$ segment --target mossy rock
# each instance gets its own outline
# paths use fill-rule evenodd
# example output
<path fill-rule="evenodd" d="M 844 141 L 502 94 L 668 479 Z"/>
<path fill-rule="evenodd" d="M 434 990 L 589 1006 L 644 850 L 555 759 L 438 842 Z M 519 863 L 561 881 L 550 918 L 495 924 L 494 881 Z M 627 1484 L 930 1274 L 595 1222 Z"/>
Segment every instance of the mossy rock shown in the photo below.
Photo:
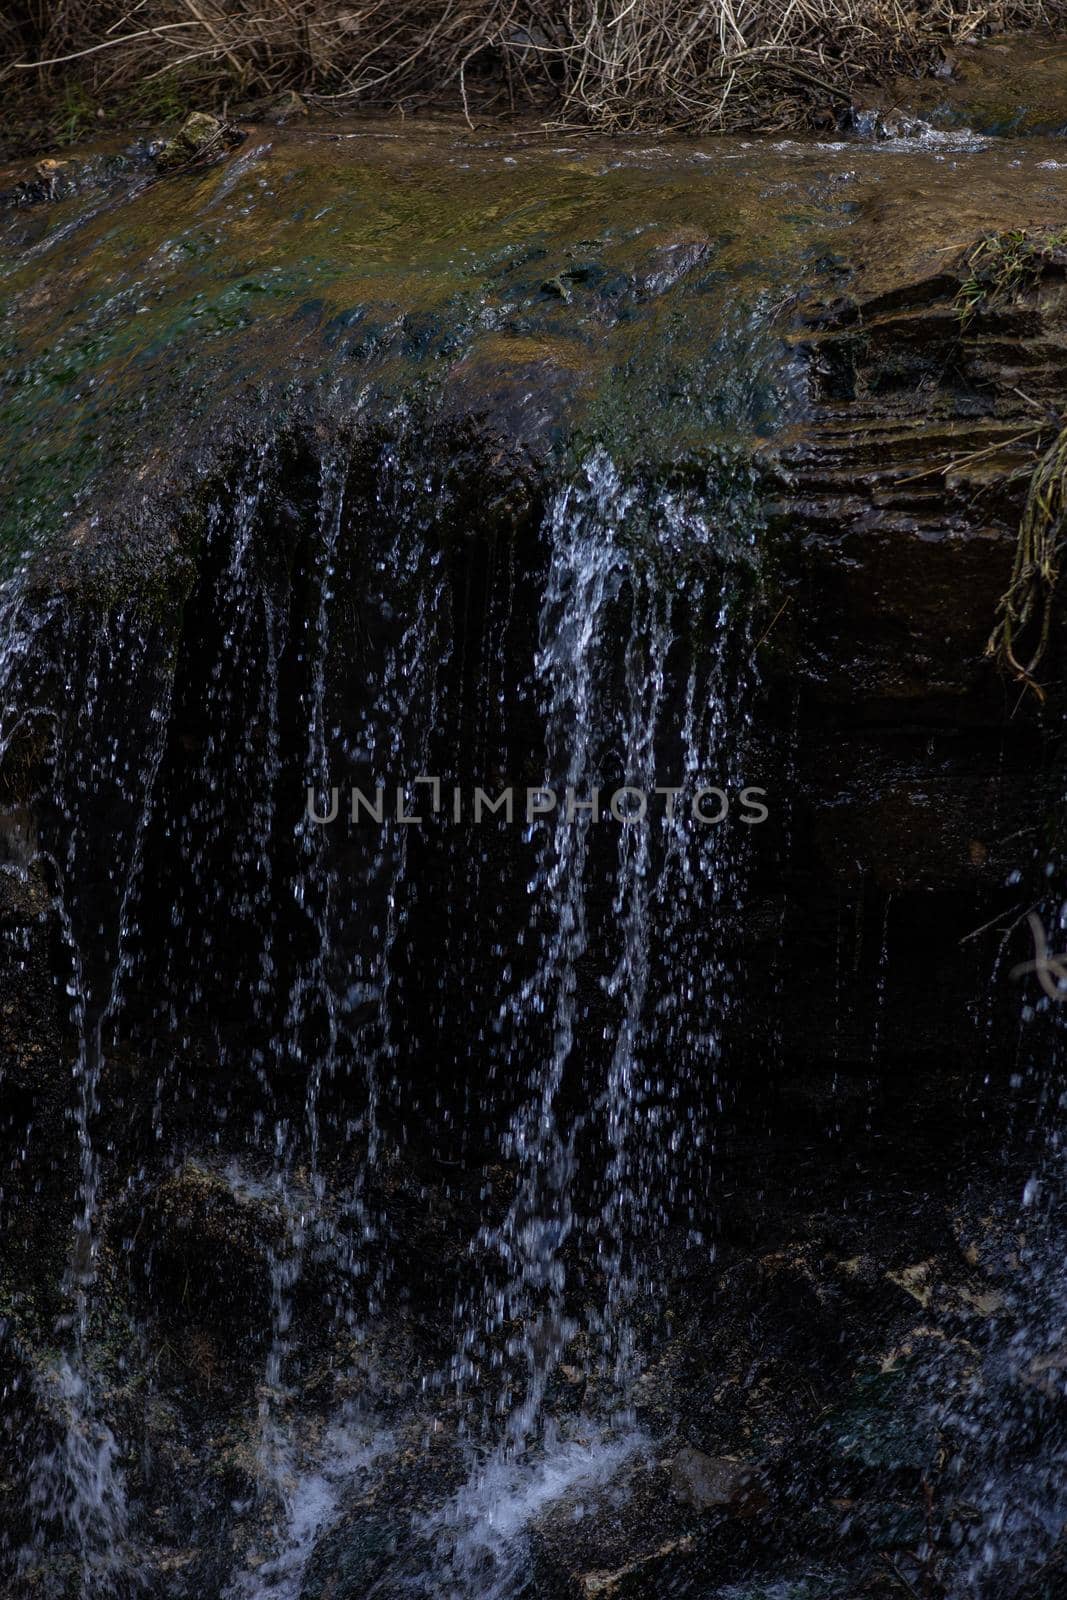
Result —
<path fill-rule="evenodd" d="M 237 130 L 207 112 L 191 112 L 175 135 L 158 146 L 152 154 L 158 169 L 164 172 L 207 160 L 220 158 L 228 148 L 242 142 L 243 135 Z"/>
<path fill-rule="evenodd" d="M 369 1511 L 365 1516 L 353 1516 L 345 1520 L 320 1541 L 313 1555 L 300 1592 L 300 1600 L 363 1600 L 385 1575 L 396 1560 L 410 1534 L 405 1520 Z"/>
<path fill-rule="evenodd" d="M 1030 33 L 1005 35 L 960 47 L 946 54 L 942 73 L 922 78 L 903 76 L 890 81 L 876 96 L 879 105 L 918 117 L 939 130 L 969 129 L 983 135 L 1027 137 L 1063 134 L 1067 129 L 1067 43 L 1062 38 Z"/>
<path fill-rule="evenodd" d="M 878 1472 L 920 1472 L 931 1459 L 934 1443 L 932 1422 L 911 1386 L 912 1374 L 907 1366 L 863 1372 L 856 1376 L 840 1405 L 823 1418 L 819 1429 L 824 1443 L 839 1461 Z"/>

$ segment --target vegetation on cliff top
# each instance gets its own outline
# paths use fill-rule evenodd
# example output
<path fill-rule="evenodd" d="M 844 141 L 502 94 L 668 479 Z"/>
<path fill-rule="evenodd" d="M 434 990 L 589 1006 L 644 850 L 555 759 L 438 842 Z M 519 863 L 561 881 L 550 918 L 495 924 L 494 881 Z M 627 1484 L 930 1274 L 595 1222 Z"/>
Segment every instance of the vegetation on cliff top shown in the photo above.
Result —
<path fill-rule="evenodd" d="M 952 47 L 1001 30 L 1067 26 L 1067 0 L 841 0 L 544 0 L 346 0 L 41 0 L 24 0 L 0 15 L 0 77 L 10 107 L 22 97 L 29 117 L 46 112 L 55 137 L 76 137 L 108 106 L 156 117 L 195 96 L 199 103 L 267 102 L 288 95 L 344 109 L 450 108 L 471 118 L 539 111 L 558 125 L 589 125 L 614 132 L 653 126 L 705 131 L 723 128 L 785 129 L 826 123 L 862 82 L 950 67 Z"/>

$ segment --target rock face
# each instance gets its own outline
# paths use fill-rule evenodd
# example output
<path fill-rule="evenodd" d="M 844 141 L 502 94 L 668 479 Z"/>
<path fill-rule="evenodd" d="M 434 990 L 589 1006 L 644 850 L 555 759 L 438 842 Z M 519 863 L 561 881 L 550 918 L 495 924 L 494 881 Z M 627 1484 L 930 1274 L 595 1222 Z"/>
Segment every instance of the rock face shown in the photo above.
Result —
<path fill-rule="evenodd" d="M 987 231 L 1064 224 L 1057 144 L 552 146 L 363 129 L 263 131 L 165 177 L 138 151 L 10 206 L 3 217 L 6 375 L 1 416 L 11 488 L 1 539 L 11 569 L 0 652 L 0 900 L 5 1186 L 18 1234 L 0 1280 L 0 1333 L 15 1379 L 2 1459 L 11 1595 L 153 1594 L 264 1593 L 323 1600 L 431 1593 L 434 1571 L 466 1593 L 657 1596 L 978 1594 L 1024 1600 L 1060 1557 L 1042 1534 L 1012 1577 L 990 1527 L 1022 1498 L 1054 1529 L 1061 1322 L 1047 1267 L 1055 1242 L 1030 1147 L 990 1173 L 1010 1111 L 1025 1129 L 1033 1083 L 1004 1046 L 1020 1000 L 1003 967 L 1024 957 L 1057 798 L 1063 641 L 1056 626 L 1044 705 L 1001 679 L 982 653 L 1010 571 L 1034 433 L 1065 388 L 1067 284 L 1055 258 L 1009 295 L 960 315 L 965 251 Z M 772 820 L 677 879 L 603 829 L 588 842 L 586 898 L 567 898 L 519 829 L 308 830 L 306 789 L 438 773 L 459 784 L 541 781 L 569 740 L 598 758 L 701 773 L 766 788 Z M 617 1045 L 647 1012 L 667 1019 L 641 1059 Z M 530 953 L 558 913 L 549 978 Z M 638 1432 L 618 1424 L 620 1372 Z"/>
<path fill-rule="evenodd" d="M 1047 758 L 1046 728 L 1033 693 L 990 670 L 985 648 L 1006 580 L 1038 439 L 1049 444 L 1067 380 L 1067 279 L 1055 258 L 1019 294 L 963 319 L 961 295 L 966 268 L 939 271 L 867 296 L 848 295 L 806 309 L 797 341 L 805 356 L 813 406 L 785 444 L 779 517 L 789 605 L 781 620 L 782 694 L 795 693 L 798 819 L 808 859 L 787 911 L 791 943 L 813 930 L 850 929 L 859 962 L 869 963 L 907 927 L 907 1016 L 886 1007 L 888 1026 L 902 1031 L 888 1048 L 964 1065 L 979 1043 L 970 1006 L 991 951 L 1022 907 L 1004 883 L 1028 838 L 1040 852 L 1049 825 L 1039 775 Z M 813 1038 L 835 997 L 806 973 L 789 1001 L 794 1018 L 811 1006 Z M 869 1017 L 841 1046 L 843 1058 L 865 1059 L 874 1024 Z M 1062 671 L 1062 632 L 1045 667 L 1054 687 Z"/>

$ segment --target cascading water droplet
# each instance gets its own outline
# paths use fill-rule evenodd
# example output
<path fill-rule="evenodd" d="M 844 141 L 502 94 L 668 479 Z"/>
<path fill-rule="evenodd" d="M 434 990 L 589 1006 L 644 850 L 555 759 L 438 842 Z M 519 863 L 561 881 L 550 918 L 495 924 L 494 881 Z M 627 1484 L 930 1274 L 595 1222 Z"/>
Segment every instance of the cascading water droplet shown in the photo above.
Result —
<path fill-rule="evenodd" d="M 58 1528 L 79 1561 L 81 1592 L 108 1595 L 137 1586 L 139 1558 L 131 1544 L 120 1446 L 101 1412 L 88 1351 L 97 1263 L 101 1176 L 95 1129 L 109 1033 L 120 1010 L 138 928 L 136 911 L 145 835 L 151 822 L 168 719 L 170 676 L 167 657 L 150 665 L 152 650 L 131 616 L 120 609 L 90 636 L 79 693 L 65 720 L 55 719 L 49 759 L 52 817 L 37 841 L 34 863 L 52 883 L 54 910 L 68 951 L 70 1014 L 75 1043 L 73 1120 L 77 1147 L 78 1197 L 64 1289 L 71 1308 L 56 1323 L 63 1352 L 37 1382 L 49 1439 L 38 1447 L 29 1475 L 37 1530 L 18 1560 L 23 1573 L 35 1566 L 52 1531 Z M 128 706 L 128 720 L 102 752 L 89 734 L 99 721 L 105 686 Z M 57 620 L 72 652 L 82 636 L 79 620 L 56 613 L 30 623 L 30 638 Z M 89 869 L 99 845 L 98 820 L 102 806 L 111 806 L 109 851 L 104 875 Z M 15 735 L 26 713 L 11 714 L 11 702 L 5 697 L 0 749 Z M 28 677 L 26 636 L 17 630 L 6 659 L 20 656 Z M 54 660 L 52 641 L 37 665 L 46 673 Z"/>
<path fill-rule="evenodd" d="M 737 722 L 724 708 L 731 689 L 741 701 L 746 684 L 726 681 L 729 633 L 726 589 L 716 598 L 711 658 L 688 671 L 680 709 L 670 683 L 679 644 L 672 593 L 639 535 L 648 522 L 673 549 L 686 508 L 664 493 L 649 510 L 604 452 L 596 452 L 577 482 L 560 493 L 548 517 L 549 567 L 541 613 L 537 673 L 543 688 L 546 753 L 543 788 L 558 798 L 549 823 L 541 824 L 537 863 L 528 891 L 540 951 L 532 972 L 507 1001 L 502 1018 L 507 1059 L 528 1064 L 525 1087 L 501 1150 L 514 1173 L 512 1198 L 500 1223 L 483 1229 L 479 1242 L 500 1268 L 487 1276 L 481 1312 L 468 1307 L 454 1374 L 461 1390 L 481 1388 L 505 1359 L 496 1406 L 504 1425 L 435 1525 L 440 1576 L 429 1592 L 443 1595 L 506 1595 L 520 1558 L 523 1497 L 537 1502 L 540 1483 L 597 1480 L 609 1460 L 615 1469 L 642 1445 L 625 1402 L 640 1362 L 630 1305 L 652 1286 L 657 1233 L 685 1185 L 684 1170 L 699 1142 L 700 1110 L 676 1103 L 648 1061 L 669 1050 L 674 1094 L 702 1099 L 715 1064 L 728 985 L 721 961 L 693 945 L 688 918 L 697 899 L 704 915 L 729 896 L 733 875 L 724 833 L 714 844 L 701 839 L 690 808 L 695 794 L 737 779 Z M 583 1422 L 595 1444 L 562 1435 L 547 1396 L 570 1342 L 591 1337 L 602 1346 L 601 1420 Z M 569 1073 L 585 1075 L 599 1054 L 604 1077 L 585 1114 L 567 1114 L 562 1100 Z M 568 1289 L 568 1259 L 574 1255 L 601 1285 L 597 1301 L 577 1316 Z M 681 768 L 660 818 L 650 815 L 663 749 L 673 750 Z M 655 952 L 663 943 L 679 963 L 654 1006 Z M 589 1000 L 587 970 L 606 962 L 598 982 L 608 1013 Z M 695 574 L 687 602 L 699 611 L 707 596 Z M 617 833 L 613 865 L 602 860 L 606 827 Z M 604 1163 L 598 1177 L 580 1169 L 591 1148 Z M 704 523 L 699 535 L 713 549 L 714 531 Z"/>

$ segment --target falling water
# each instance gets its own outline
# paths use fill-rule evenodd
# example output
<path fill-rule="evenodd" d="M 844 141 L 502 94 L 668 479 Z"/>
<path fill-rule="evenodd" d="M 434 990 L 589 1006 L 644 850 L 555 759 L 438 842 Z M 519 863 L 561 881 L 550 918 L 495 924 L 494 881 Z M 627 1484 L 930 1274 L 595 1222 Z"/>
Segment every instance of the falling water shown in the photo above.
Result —
<path fill-rule="evenodd" d="M 822 623 L 881 544 L 859 516 L 891 474 L 816 460 L 780 500 L 810 518 L 780 577 L 813 606 L 757 685 L 750 618 L 780 534 L 763 522 L 753 443 L 779 434 L 778 398 L 833 390 L 836 439 L 857 433 L 877 455 L 879 394 L 925 393 L 926 291 L 867 323 L 845 239 L 856 215 L 883 231 L 905 146 L 556 151 L 546 170 L 526 145 L 453 148 L 430 182 L 392 143 L 379 201 L 322 140 L 309 164 L 272 132 L 231 160 L 149 185 L 166 237 L 128 267 L 112 260 L 126 198 L 51 223 L 4 268 L 45 329 L 16 354 L 19 494 L 32 520 L 51 429 L 86 430 L 58 471 L 89 472 L 82 506 L 101 503 L 96 468 L 78 454 L 114 393 L 99 459 L 142 463 L 111 440 L 140 404 L 181 415 L 202 376 L 228 429 L 164 453 L 187 502 L 173 512 L 154 497 L 155 467 L 114 500 L 136 531 L 90 516 L 0 593 L 0 754 L 19 799 L 3 820 L 3 874 L 45 907 L 1 930 L 15 970 L 60 978 L 61 1068 L 20 1062 L 10 1192 L 32 1212 L 28 1252 L 64 1264 L 30 1305 L 21 1273 L 0 1322 L 18 1357 L 2 1423 L 23 1459 L 12 1546 L 19 1586 L 55 1600 L 209 1593 L 230 1600 L 318 1600 L 334 1587 L 428 1600 L 511 1600 L 530 1587 L 545 1542 L 654 1481 L 658 1518 L 723 1546 L 715 1592 L 740 1599 L 746 1543 L 760 1565 L 761 1508 L 701 1496 L 673 1473 L 680 1448 L 751 1453 L 772 1502 L 768 1539 L 821 1544 L 804 1591 L 850 1594 L 830 1532 L 844 1495 L 873 1500 L 831 1418 L 858 1365 L 911 1350 L 936 1267 L 897 1255 L 955 1227 L 902 1199 L 899 1242 L 872 1181 L 860 1206 L 815 1143 L 784 1154 L 779 1211 L 737 1102 L 794 1080 L 824 1044 L 833 1069 L 867 1045 L 871 1096 L 903 1059 L 901 931 L 918 921 L 909 888 L 868 941 L 874 994 L 848 971 L 846 915 L 838 915 L 826 1019 L 754 1018 L 744 999 L 787 990 L 798 920 L 754 933 L 746 899 L 823 914 L 828 897 L 791 884 L 826 792 L 798 796 L 799 826 L 750 872 L 767 723 L 790 729 L 777 789 L 811 780 L 798 748 L 800 698 L 829 734 L 892 730 L 913 678 L 887 699 L 832 681 L 863 654 Z M 1047 1079 L 1016 1202 L 995 1215 L 1013 1258 L 994 1306 L 960 1311 L 917 1385 L 938 1471 L 908 1461 L 886 1493 L 943 1495 L 897 1575 L 905 1589 L 1002 1600 L 1019 1550 L 1038 1573 L 1062 1532 L 1067 1301 L 1056 1231 L 1064 1191 L 1059 1041 L 1045 1003 L 1021 1030 L 1019 1079 Z M 85 310 L 19 276 L 79 230 Z M 968 143 L 943 139 L 918 165 L 927 221 Z M 517 817 L 477 820 L 451 795 L 514 786 Z M 198 353 L 165 398 L 154 372 L 195 321 Z M 868 373 L 868 344 L 891 343 L 904 323 L 916 348 Z M 107 567 L 167 549 L 164 580 Z M 894 1152 L 870 1099 L 863 1152 Z M 368 1528 L 379 1546 L 367 1569 L 344 1560 Z M 268 198 L 278 260 L 257 262 Z M 928 542 L 946 560 L 997 540 Z M 862 1336 L 884 1314 L 901 1349 Z M 953 391 L 945 412 L 967 420 L 978 400 Z M 868 1032 L 842 1035 L 858 991 Z M 999 198 L 1017 173 L 991 154 Z M 754 1593 L 796 1588 L 764 1572 Z M 726 204 L 704 203 L 720 173 Z"/>
<path fill-rule="evenodd" d="M 166 669 L 153 675 L 151 644 L 137 631 L 132 615 L 119 611 L 91 635 L 82 670 L 82 690 L 71 719 L 44 714 L 51 726 L 50 777 L 53 817 L 29 864 L 52 885 L 54 910 L 68 951 L 70 974 L 66 987 L 75 1042 L 73 1119 L 78 1153 L 78 1197 L 64 1289 L 70 1308 L 55 1323 L 61 1351 L 52 1370 L 40 1373 L 37 1386 L 51 1437 L 38 1447 L 29 1474 L 37 1531 L 20 1556 L 20 1571 L 34 1567 L 57 1525 L 76 1552 L 85 1585 L 106 1596 L 137 1579 L 137 1557 L 131 1553 L 120 1450 L 111 1429 L 101 1415 L 88 1347 L 97 1267 L 101 1172 L 95 1129 L 107 1038 L 118 1012 L 140 930 L 137 913 L 146 830 L 150 823 L 168 721 L 169 679 Z M 0 728 L 0 751 L 43 711 L 25 698 L 31 646 L 40 652 L 33 665 L 44 672 L 52 658 L 39 639 L 56 623 L 67 641 L 68 660 L 75 659 L 80 626 L 74 617 L 49 611 L 22 624 L 18 578 L 12 584 L 9 640 L 0 680 L 7 726 Z M 116 685 L 127 715 L 105 742 L 95 737 L 106 685 Z M 104 883 L 93 867 L 100 846 L 99 819 L 103 810 L 109 835 Z M 9 700 L 11 663 L 22 659 L 22 699 Z"/>
<path fill-rule="evenodd" d="M 341 1390 L 333 1414 L 310 1426 L 293 1363 L 294 1316 L 310 1261 L 336 1281 L 334 1320 L 354 1341 L 389 1280 L 388 1216 L 372 1193 L 382 1158 L 381 1093 L 397 1094 L 411 1044 L 398 1027 L 397 954 L 409 944 L 412 829 L 388 822 L 338 852 L 339 833 L 312 818 L 331 815 L 336 773 L 353 774 L 367 796 L 433 770 L 437 725 L 447 715 L 449 574 L 399 450 L 386 446 L 377 464 L 376 507 L 349 505 L 344 454 L 323 456 L 296 568 L 273 557 L 272 502 L 285 467 L 283 443 L 268 438 L 207 505 L 201 589 L 188 605 L 180 647 L 158 656 L 121 612 L 91 635 L 77 709 L 55 735 L 52 783 L 63 856 L 42 844 L 70 954 L 80 1192 L 71 1255 L 69 1345 L 53 1381 L 57 1440 L 39 1450 L 32 1482 L 40 1532 L 60 1524 L 94 1593 L 134 1580 L 120 1444 L 96 1401 L 90 1361 L 98 1211 L 107 1177 L 94 1136 L 108 1041 L 122 1022 L 149 1041 L 157 1075 L 151 1129 L 170 1171 L 183 1170 L 190 1051 L 213 1050 L 224 1089 L 206 1108 L 217 1176 L 243 1209 L 254 1203 L 272 1219 L 261 1257 L 270 1288 L 259 1404 L 256 1526 L 272 1506 L 275 1529 L 234 1572 L 233 1595 L 295 1597 L 312 1546 L 382 1449 L 383 1429 Z M 717 932 L 736 901 L 742 855 L 736 820 L 694 824 L 695 791 L 734 796 L 742 777 L 748 670 L 743 608 L 731 569 L 739 508 L 709 486 L 683 494 L 629 482 L 601 450 L 554 499 L 544 519 L 545 570 L 533 672 L 542 730 L 541 783 L 560 798 L 493 870 L 524 873 L 526 971 L 503 946 L 478 1031 L 514 1104 L 500 1147 L 511 1196 L 472 1242 L 487 1268 L 457 1305 L 455 1387 L 471 1455 L 466 1482 L 427 1523 L 436 1593 L 505 1594 L 526 1522 L 555 1497 L 605 1481 L 644 1446 L 627 1400 L 656 1320 L 665 1229 L 680 1213 L 690 1243 L 704 1249 L 707 1205 L 690 1176 L 704 1155 L 731 975 Z M 479 626 L 476 737 L 487 772 L 508 758 L 496 749 L 512 652 L 514 571 L 505 560 Z M 367 691 L 351 706 L 344 701 L 348 568 L 360 567 L 382 635 L 360 668 Z M 103 759 L 116 794 L 109 894 L 103 913 L 85 863 L 99 844 L 98 763 Z M 593 1397 L 578 1429 L 557 1417 L 551 1390 L 572 1344 Z M 33 624 L 17 620 L 17 585 L 3 664 L 9 704 L 25 706 Z M 302 787 L 288 778 L 294 730 L 303 730 Z M 146 851 L 164 865 L 149 893 Z M 740 540 L 743 568 L 755 524 Z"/>
<path fill-rule="evenodd" d="M 90 638 L 85 677 L 91 695 L 55 736 L 50 778 L 60 822 L 30 857 L 50 871 L 70 958 L 78 1176 L 63 1354 L 36 1385 L 46 1428 L 28 1478 L 37 1533 L 20 1558 L 29 1578 L 57 1531 L 76 1561 L 82 1593 L 132 1594 L 147 1560 L 134 1538 L 125 1459 L 93 1361 L 98 1218 L 108 1174 L 95 1136 L 109 1045 L 135 989 L 159 971 L 144 862 L 163 828 L 184 864 L 178 907 L 165 927 L 163 967 L 181 980 L 197 895 L 222 899 L 255 936 L 235 982 L 251 1024 L 245 1041 L 222 1023 L 211 962 L 203 961 L 189 1002 L 211 1020 L 220 1063 L 256 1087 L 247 1097 L 213 1103 L 219 1175 L 239 1205 L 274 1219 L 260 1257 L 268 1285 L 254 1500 L 232 1512 L 242 1532 L 227 1592 L 235 1600 L 298 1600 L 315 1549 L 402 1448 L 388 1419 L 344 1384 L 309 1412 L 300 1368 L 298 1315 L 310 1268 L 330 1274 L 334 1323 L 357 1343 L 391 1285 L 381 1106 L 408 1072 L 403 959 L 411 916 L 413 831 L 387 824 L 359 837 L 358 859 L 301 804 L 309 789 L 324 816 L 337 770 L 356 772 L 367 795 L 437 764 L 433 732 L 451 693 L 441 641 L 451 583 L 426 521 L 412 515 L 384 554 L 347 504 L 344 459 L 328 457 L 318 472 L 302 596 L 263 567 L 268 509 L 277 468 L 273 445 L 254 455 L 232 493 L 218 493 L 207 518 L 216 571 L 198 673 L 208 684 L 208 739 L 195 778 L 206 800 L 172 812 L 175 730 L 195 688 L 149 662 L 145 643 L 122 614 Z M 471 1239 L 472 1272 L 458 1301 L 449 1383 L 424 1370 L 420 1390 L 462 1445 L 462 1478 L 445 1478 L 437 1504 L 412 1522 L 415 1545 L 397 1558 L 407 1591 L 441 1600 L 508 1600 L 528 1559 L 527 1533 L 552 1506 L 593 1500 L 644 1460 L 654 1442 L 636 1421 L 631 1391 L 657 1342 L 676 1240 L 710 1260 L 711 1185 L 723 1044 L 735 986 L 728 931 L 744 896 L 745 837 L 729 807 L 745 781 L 751 650 L 744 612 L 745 557 L 724 567 L 715 493 L 650 490 L 597 451 L 551 502 L 543 527 L 545 567 L 533 670 L 545 815 L 523 833 L 526 966 L 497 946 L 496 1010 L 479 1031 L 514 1102 L 499 1150 L 509 1192 Z M 1052 1541 L 1062 1512 L 1057 1445 L 1034 1446 L 1035 1417 L 1059 1390 L 1063 1292 L 1051 1263 L 1058 1149 L 1024 1198 L 1028 1235 L 1010 1335 L 988 1344 L 979 1387 L 955 1391 L 938 1428 L 969 1440 L 965 1497 L 984 1519 L 964 1534 L 972 1592 L 993 1595 L 1006 1554 L 1036 1513 Z M 377 567 L 383 617 L 403 592 L 406 612 L 364 668 L 370 694 L 347 716 L 329 665 L 343 646 L 338 590 L 358 550 Z M 95 828 L 87 719 L 98 719 L 104 702 L 138 706 L 108 760 L 119 796 L 106 925 L 79 885 Z M 157 1051 L 156 1137 L 181 1169 L 180 1064 L 191 1026 L 166 986 L 151 1025 L 170 1024 L 172 1048 Z M 28 641 L 57 622 L 48 610 L 23 620 L 18 585 L 10 587 L 6 682 L 27 674 Z M 1007 1493 L 1002 1472 L 1008 1415 L 1019 1417 L 1013 1448 L 1023 1494 Z M 479 675 L 507 669 L 506 603 Z M 882 1040 L 889 906 L 878 956 L 874 1051 Z M 294 674 L 303 784 L 287 790 Z M 225 816 L 234 773 L 257 778 L 243 816 Z M 723 798 L 722 823 L 694 824 L 696 792 Z M 577 1407 L 557 1404 L 563 1371 L 581 1373 L 585 1397 Z M 381 483 L 405 479 L 396 456 L 381 461 Z M 111 930 L 98 948 L 85 938 L 90 916 Z M 995 1397 L 999 1430 L 979 1449 Z M 487 751 L 497 735 L 483 717 L 478 735 Z M 428 987 L 429 1016 L 449 991 Z M 683 542 L 691 562 L 669 574 Z M 355 931 L 374 916 L 370 942 Z"/>
<path fill-rule="evenodd" d="M 489 1274 L 481 1318 L 467 1307 L 456 1374 L 462 1387 L 483 1393 L 504 1341 L 503 1430 L 438 1523 L 436 1595 L 505 1595 L 520 1563 L 522 1519 L 548 1495 L 607 1478 L 643 1444 L 626 1404 L 630 1385 L 640 1369 L 639 1338 L 630 1309 L 643 1295 L 654 1322 L 657 1236 L 684 1192 L 687 1164 L 701 1147 L 729 989 L 728 968 L 693 938 L 689 910 L 697 900 L 708 924 L 729 907 L 740 852 L 725 828 L 694 828 L 690 805 L 698 789 L 737 785 L 743 733 L 745 680 L 744 649 L 730 631 L 730 587 L 716 594 L 689 570 L 685 604 L 659 573 L 657 556 L 676 556 L 683 530 L 693 551 L 716 550 L 718 527 L 676 496 L 657 494 L 650 507 L 599 451 L 555 501 L 547 523 L 550 553 L 536 667 L 542 689 L 546 748 L 543 788 L 558 798 L 550 821 L 530 828 L 538 853 L 528 892 L 539 955 L 530 977 L 506 1000 L 502 1017 L 507 1057 L 532 1062 L 501 1150 L 515 1171 L 513 1197 L 500 1224 L 484 1227 L 479 1241 L 500 1263 L 501 1275 Z M 562 1432 L 546 1398 L 569 1344 L 584 1339 L 601 1348 L 599 1419 L 583 1419 L 584 1444 Z M 710 601 L 714 643 L 708 660 L 687 667 L 676 697 L 668 675 L 678 672 L 675 612 L 689 606 L 699 619 Z M 570 1073 L 587 1074 L 598 1053 L 597 1034 L 612 1041 L 585 1112 L 568 1118 L 562 1095 Z M 596 845 L 609 828 L 617 837 L 606 893 L 598 887 Z M 594 1273 L 596 1300 L 577 1314 L 567 1272 Z M 654 991 L 653 952 L 662 947 L 674 961 L 668 993 Z M 604 1165 L 593 1181 L 579 1169 L 592 1147 Z M 679 767 L 666 778 L 656 767 L 666 749 Z M 671 1082 L 651 1064 L 666 1052 L 672 1060 Z M 585 972 L 594 960 L 601 967 L 592 1001 Z M 652 814 L 658 786 L 664 814 Z"/>

